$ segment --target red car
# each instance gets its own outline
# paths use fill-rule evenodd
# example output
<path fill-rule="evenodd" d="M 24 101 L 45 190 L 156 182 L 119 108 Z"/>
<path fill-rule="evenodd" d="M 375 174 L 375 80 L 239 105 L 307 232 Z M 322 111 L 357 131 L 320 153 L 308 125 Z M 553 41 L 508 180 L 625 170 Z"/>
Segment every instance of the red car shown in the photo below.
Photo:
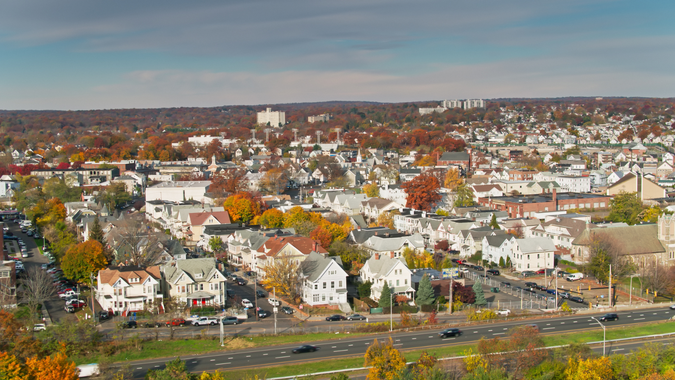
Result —
<path fill-rule="evenodd" d="M 172 326 L 183 326 L 187 323 L 186 322 L 183 318 L 175 318 L 171 320 L 166 322 L 166 325 L 167 327 Z"/>
<path fill-rule="evenodd" d="M 541 274 L 541 275 L 545 274 L 545 269 L 541 269 L 535 272 L 537 274 Z"/>
<path fill-rule="evenodd" d="M 80 300 L 75 300 L 71 302 L 70 305 L 71 306 L 75 308 L 81 308 L 87 305 L 86 304 L 84 301 Z"/>

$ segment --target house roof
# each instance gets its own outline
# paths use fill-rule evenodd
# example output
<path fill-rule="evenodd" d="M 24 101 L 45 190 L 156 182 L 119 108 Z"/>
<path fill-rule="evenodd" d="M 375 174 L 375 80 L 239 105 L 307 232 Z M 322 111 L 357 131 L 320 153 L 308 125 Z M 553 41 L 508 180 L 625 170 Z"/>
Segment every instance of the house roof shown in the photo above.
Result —
<path fill-rule="evenodd" d="M 381 209 L 393 203 L 395 203 L 394 202 L 388 199 L 378 198 L 371 198 L 362 202 L 363 206 L 366 207 Z"/>
<path fill-rule="evenodd" d="M 184 273 L 188 275 L 193 281 L 200 276 L 197 275 L 201 273 L 201 278 L 205 280 L 213 271 L 217 271 L 216 262 L 215 258 L 202 258 L 198 259 L 194 259 L 180 260 L 167 265 L 162 266 L 162 272 L 164 272 L 165 277 L 168 282 L 174 282 Z"/>
<path fill-rule="evenodd" d="M 366 228 L 356 229 L 352 230 L 350 234 L 354 242 L 358 244 L 362 244 L 367 241 L 371 237 L 376 235 L 380 236 L 399 235 L 398 231 L 394 230 L 384 227 L 372 227 Z"/>
<path fill-rule="evenodd" d="M 591 230 L 585 229 L 572 243 L 576 245 L 590 245 L 595 236 L 603 235 L 612 241 L 616 246 L 623 248 L 623 253 L 632 255 L 637 254 L 659 253 L 665 251 L 663 245 L 658 238 L 658 225 L 654 224 L 644 224 L 638 225 L 621 227 L 599 228 Z"/>
<path fill-rule="evenodd" d="M 466 152 L 444 152 L 439 159 L 439 161 L 469 161 L 470 159 L 470 155 Z"/>
<path fill-rule="evenodd" d="M 520 249 L 523 254 L 533 253 L 554 252 L 556 249 L 554 244 L 551 239 L 543 237 L 533 237 L 525 239 L 515 239 Z"/>
<path fill-rule="evenodd" d="M 375 279 L 386 276 L 398 263 L 402 263 L 407 269 L 407 267 L 401 258 L 392 258 L 386 255 L 382 255 L 377 258 L 374 256 L 367 260 L 367 264 L 370 272 L 374 275 Z"/>
<path fill-rule="evenodd" d="M 216 211 L 214 212 L 204 211 L 201 212 L 193 213 L 189 213 L 188 217 L 190 221 L 193 226 L 199 225 L 203 225 L 203 224 L 211 215 L 221 224 L 227 224 L 231 223 L 228 211 Z"/>
<path fill-rule="evenodd" d="M 320 278 L 321 275 L 332 262 L 334 262 L 336 257 L 325 257 L 322 255 L 315 252 L 311 252 L 307 258 L 302 262 L 300 267 L 303 273 L 309 281 L 313 282 Z"/>
<path fill-rule="evenodd" d="M 392 237 L 372 236 L 363 244 L 374 251 L 398 251 L 403 247 L 405 243 L 409 243 L 412 249 L 422 249 L 425 247 L 423 238 L 421 234 L 417 233 L 409 236 Z"/>
<path fill-rule="evenodd" d="M 159 265 L 145 268 L 141 268 L 134 266 L 122 266 L 124 267 L 110 268 L 99 271 L 100 283 L 112 285 L 121 278 L 126 282 L 130 284 L 130 278 L 139 278 L 139 284 L 144 283 L 149 276 L 156 280 L 160 280 L 161 276 Z"/>
<path fill-rule="evenodd" d="M 500 192 L 504 190 L 499 185 L 493 184 L 488 184 L 486 185 L 473 185 L 472 187 L 475 192 L 486 192 L 491 190 L 494 189 Z"/>
<path fill-rule="evenodd" d="M 276 256 L 285 246 L 289 244 L 305 255 L 308 255 L 312 252 L 316 252 L 326 254 L 329 252 L 316 241 L 307 237 L 297 236 L 275 236 L 270 238 L 256 250 L 259 252 L 264 253 L 268 256 Z"/>

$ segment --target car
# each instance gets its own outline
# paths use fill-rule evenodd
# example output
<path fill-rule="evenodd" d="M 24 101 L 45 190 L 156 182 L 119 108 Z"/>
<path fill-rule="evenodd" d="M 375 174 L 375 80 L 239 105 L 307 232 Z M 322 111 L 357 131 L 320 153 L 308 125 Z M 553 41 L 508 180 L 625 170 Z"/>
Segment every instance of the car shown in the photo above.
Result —
<path fill-rule="evenodd" d="M 549 294 L 555 295 L 557 291 L 557 289 L 548 289 L 545 291 Z"/>
<path fill-rule="evenodd" d="M 488 268 L 487 273 L 494 276 L 498 276 L 500 275 L 500 271 L 495 269 L 489 269 Z"/>
<path fill-rule="evenodd" d="M 326 317 L 326 321 L 341 321 L 347 319 L 343 316 L 338 314 L 336 314 L 328 317 Z"/>
<path fill-rule="evenodd" d="M 132 320 L 128 321 L 125 321 L 121 323 L 122 328 L 137 328 L 138 326 L 137 322 Z"/>
<path fill-rule="evenodd" d="M 261 319 L 265 318 L 270 315 L 271 315 L 271 313 L 267 311 L 260 309 L 262 310 L 258 310 L 258 317 Z"/>
<path fill-rule="evenodd" d="M 33 237 L 37 239 L 40 239 L 42 236 L 38 233 L 36 232 Z"/>
<path fill-rule="evenodd" d="M 236 282 L 238 286 L 243 286 L 247 285 L 247 281 L 243 279 L 239 278 Z"/>
<path fill-rule="evenodd" d="M 73 290 L 69 290 L 59 295 L 60 298 L 65 299 L 68 297 L 73 296 L 79 296 L 80 294 L 80 293 Z"/>
<path fill-rule="evenodd" d="M 281 304 L 281 303 L 278 299 L 274 298 L 269 298 L 268 301 L 271 305 L 276 306 L 280 306 Z"/>
<path fill-rule="evenodd" d="M 510 282 L 502 282 L 502 286 L 504 286 L 506 288 L 511 288 L 511 286 Z"/>
<path fill-rule="evenodd" d="M 604 315 L 601 317 L 597 319 L 600 321 L 612 321 L 619 320 L 619 316 L 615 313 L 608 313 Z"/>
<path fill-rule="evenodd" d="M 460 329 L 456 328 L 448 328 L 438 333 L 440 338 L 444 338 L 460 336 L 462 335 L 462 331 Z"/>
<path fill-rule="evenodd" d="M 570 295 L 569 300 L 579 303 L 584 303 L 584 299 L 581 297 L 575 296 L 571 296 Z"/>
<path fill-rule="evenodd" d="M 64 310 L 68 313 L 73 313 L 75 312 L 75 308 L 71 305 L 65 305 Z"/>
<path fill-rule="evenodd" d="M 284 306 L 280 309 L 286 314 L 292 314 L 294 313 L 294 309 L 290 307 L 286 306 Z"/>
<path fill-rule="evenodd" d="M 537 284 L 534 282 L 525 282 L 525 286 L 528 288 L 536 288 Z"/>
<path fill-rule="evenodd" d="M 221 324 L 224 325 L 236 325 L 240 323 L 239 319 L 236 317 L 231 316 L 229 317 L 225 317 L 221 319 Z"/>
<path fill-rule="evenodd" d="M 76 299 L 68 301 L 67 305 L 70 305 L 76 308 L 81 308 L 85 306 L 86 306 L 86 304 L 83 300 Z"/>
<path fill-rule="evenodd" d="M 571 297 L 570 293 L 566 292 L 559 292 L 558 294 L 561 298 L 565 299 L 569 299 Z"/>
<path fill-rule="evenodd" d="M 522 271 L 521 274 L 522 277 L 531 277 L 535 275 L 535 272 L 531 271 Z"/>
<path fill-rule="evenodd" d="M 509 316 L 511 313 L 512 312 L 508 309 L 500 309 L 496 311 L 496 314 L 502 316 Z"/>
<path fill-rule="evenodd" d="M 219 322 L 217 318 L 213 317 L 201 317 L 196 320 L 192 322 L 193 326 L 199 326 L 214 325 Z"/>
<path fill-rule="evenodd" d="M 256 294 L 257 298 L 262 298 L 266 297 L 266 295 L 264 291 L 262 290 L 256 290 Z"/>
<path fill-rule="evenodd" d="M 35 324 L 33 328 L 33 331 L 45 331 L 46 329 L 46 325 L 43 323 L 37 323 L 39 324 Z"/>
<path fill-rule="evenodd" d="M 298 347 L 293 349 L 292 352 L 292 353 L 296 354 L 300 353 L 315 352 L 319 350 L 319 347 L 311 345 L 302 345 Z"/>
<path fill-rule="evenodd" d="M 48 270 L 49 268 L 49 264 L 41 264 L 41 269 L 44 270 Z"/>
<path fill-rule="evenodd" d="M 24 251 L 23 250 L 21 254 L 22 258 L 27 258 L 29 257 L 28 252 Z"/>
<path fill-rule="evenodd" d="M 671 311 L 672 310 L 675 310 L 675 304 L 674 304 L 670 306 Z"/>
<path fill-rule="evenodd" d="M 34 232 L 30 230 L 29 229 L 26 233 L 27 236 L 32 237 L 34 234 Z"/>
<path fill-rule="evenodd" d="M 542 275 L 546 273 L 545 269 L 540 269 L 535 272 L 538 275 Z"/>
<path fill-rule="evenodd" d="M 522 291 L 522 288 L 521 288 L 517 286 L 512 288 L 514 292 L 518 293 L 518 292 Z"/>
<path fill-rule="evenodd" d="M 107 311 L 104 310 L 99 312 L 99 320 L 106 320 L 111 318 L 111 314 Z"/>
<path fill-rule="evenodd" d="M 479 265 L 475 265 L 477 266 L 474 266 L 474 269 L 477 271 L 482 271 L 485 269 L 481 266 Z"/>
<path fill-rule="evenodd" d="M 174 326 L 185 326 L 186 324 L 186 323 L 185 319 L 181 318 L 174 318 L 166 322 L 165 324 L 167 327 Z"/>
<path fill-rule="evenodd" d="M 241 303 L 244 307 L 249 308 L 253 308 L 253 304 L 250 300 L 246 299 L 242 299 Z"/>
<path fill-rule="evenodd" d="M 147 321 L 149 322 L 144 322 L 142 325 L 142 327 L 149 328 L 154 328 L 162 326 L 160 322 L 153 322 Z"/>
<path fill-rule="evenodd" d="M 363 316 L 359 314 L 353 314 L 349 316 L 348 315 L 347 320 L 367 320 L 367 317 Z"/>
<path fill-rule="evenodd" d="M 534 324 L 530 324 L 524 325 L 525 328 L 529 328 L 534 330 L 538 332 L 539 330 L 539 329 L 538 325 L 533 323 Z"/>

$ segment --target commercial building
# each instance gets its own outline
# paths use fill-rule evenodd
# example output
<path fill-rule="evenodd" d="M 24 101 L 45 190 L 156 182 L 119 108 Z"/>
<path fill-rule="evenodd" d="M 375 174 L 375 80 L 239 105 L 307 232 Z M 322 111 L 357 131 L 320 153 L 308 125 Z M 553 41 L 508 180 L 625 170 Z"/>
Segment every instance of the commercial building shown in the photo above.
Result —
<path fill-rule="evenodd" d="M 285 112 L 281 111 L 272 111 L 272 109 L 268 107 L 265 111 L 257 112 L 257 124 L 262 125 L 268 125 L 274 127 L 280 127 L 286 124 L 285 117 Z"/>

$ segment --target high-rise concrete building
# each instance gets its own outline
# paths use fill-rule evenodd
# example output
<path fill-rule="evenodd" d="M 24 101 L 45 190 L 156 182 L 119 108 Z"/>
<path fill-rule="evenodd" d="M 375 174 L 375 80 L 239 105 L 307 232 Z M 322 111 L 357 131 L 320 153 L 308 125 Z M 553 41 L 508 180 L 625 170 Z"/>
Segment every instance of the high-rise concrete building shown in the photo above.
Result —
<path fill-rule="evenodd" d="M 280 127 L 285 125 L 285 112 L 281 111 L 272 111 L 272 109 L 268 107 L 265 111 L 257 112 L 257 123 L 260 125 L 269 125 L 273 127 Z"/>
<path fill-rule="evenodd" d="M 443 107 L 451 109 L 456 108 L 462 108 L 462 103 L 464 103 L 460 100 L 444 100 L 441 105 Z"/>
<path fill-rule="evenodd" d="M 467 100 L 463 102 L 463 109 L 480 108 L 486 108 L 486 103 L 484 100 L 480 99 L 467 99 Z"/>

